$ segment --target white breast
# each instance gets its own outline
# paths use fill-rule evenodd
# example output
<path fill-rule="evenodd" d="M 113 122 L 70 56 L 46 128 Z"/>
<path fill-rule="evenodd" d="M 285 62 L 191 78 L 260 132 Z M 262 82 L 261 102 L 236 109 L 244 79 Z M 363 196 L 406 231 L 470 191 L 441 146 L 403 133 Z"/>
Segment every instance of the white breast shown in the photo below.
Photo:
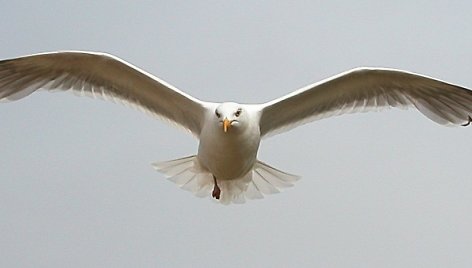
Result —
<path fill-rule="evenodd" d="M 237 179 L 243 176 L 252 169 L 256 161 L 257 153 L 260 141 L 260 134 L 258 125 L 254 124 L 250 124 L 243 128 L 231 128 L 226 134 L 221 127 L 212 120 L 208 120 L 201 131 L 199 148 L 197 157 L 202 167 L 206 169 L 215 176 L 218 180 L 228 180 Z"/>

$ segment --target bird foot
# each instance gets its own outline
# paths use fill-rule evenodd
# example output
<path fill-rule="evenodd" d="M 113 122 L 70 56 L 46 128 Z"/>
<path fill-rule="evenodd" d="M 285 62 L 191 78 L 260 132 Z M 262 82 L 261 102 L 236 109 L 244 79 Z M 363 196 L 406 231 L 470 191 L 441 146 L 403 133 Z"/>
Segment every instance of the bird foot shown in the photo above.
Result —
<path fill-rule="evenodd" d="M 219 200 L 220 198 L 221 189 L 220 189 L 218 185 L 215 176 L 214 178 L 214 188 L 212 193 L 212 197 Z"/>
<path fill-rule="evenodd" d="M 216 185 L 215 185 L 212 193 L 212 197 L 219 200 L 220 199 L 220 195 L 221 191 L 219 187 Z"/>

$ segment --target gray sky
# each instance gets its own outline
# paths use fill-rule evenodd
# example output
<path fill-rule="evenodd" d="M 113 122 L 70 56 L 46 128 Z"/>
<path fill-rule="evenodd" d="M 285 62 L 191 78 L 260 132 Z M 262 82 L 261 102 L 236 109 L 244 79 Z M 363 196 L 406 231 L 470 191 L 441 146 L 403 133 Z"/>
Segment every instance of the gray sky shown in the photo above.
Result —
<path fill-rule="evenodd" d="M 285 192 L 241 205 L 221 206 L 207 198 L 201 199 L 179 189 L 150 167 L 152 162 L 168 160 L 196 153 L 197 141 L 189 135 L 128 107 L 68 94 L 40 92 L 20 101 L 0 105 L 0 267 L 301 267 L 472 267 L 472 230 L 471 128 L 450 128 L 437 125 L 414 110 L 395 110 L 342 116 L 315 122 L 263 141 L 259 155 L 261 160 L 276 167 L 302 176 L 302 180 Z M 92 50 L 112 53 L 161 78 L 195 97 L 210 101 L 265 102 L 309 84 L 357 66 L 383 66 L 413 71 L 472 88 L 472 1 L 400 1 L 390 2 L 368 1 L 286 1 L 188 1 L 118 2 L 36 1 L 0 1 L 0 58 L 9 58 L 31 53 L 60 50 Z"/>

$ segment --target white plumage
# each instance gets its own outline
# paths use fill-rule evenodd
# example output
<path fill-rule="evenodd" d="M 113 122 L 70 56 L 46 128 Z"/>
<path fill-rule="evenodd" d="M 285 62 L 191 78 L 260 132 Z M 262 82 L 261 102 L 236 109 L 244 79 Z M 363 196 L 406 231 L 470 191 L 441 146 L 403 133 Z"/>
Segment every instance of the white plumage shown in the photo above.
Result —
<path fill-rule="evenodd" d="M 357 68 L 305 87 L 278 99 L 262 104 L 214 103 L 202 101 L 190 96 L 161 80 L 111 55 L 100 53 L 66 51 L 33 55 L 0 61 L 0 101 L 18 100 L 40 89 L 51 89 L 72 90 L 83 95 L 123 101 L 136 106 L 160 118 L 175 124 L 189 131 L 201 141 L 196 155 L 153 165 L 180 187 L 202 197 L 211 194 L 222 203 L 242 203 L 247 199 L 263 198 L 263 194 L 277 193 L 283 188 L 292 186 L 298 177 L 273 168 L 256 159 L 261 138 L 285 131 L 305 123 L 336 115 L 393 107 L 414 107 L 435 122 L 445 125 L 469 125 L 472 120 L 472 91 L 462 87 L 425 76 L 399 70 L 379 68 Z"/>

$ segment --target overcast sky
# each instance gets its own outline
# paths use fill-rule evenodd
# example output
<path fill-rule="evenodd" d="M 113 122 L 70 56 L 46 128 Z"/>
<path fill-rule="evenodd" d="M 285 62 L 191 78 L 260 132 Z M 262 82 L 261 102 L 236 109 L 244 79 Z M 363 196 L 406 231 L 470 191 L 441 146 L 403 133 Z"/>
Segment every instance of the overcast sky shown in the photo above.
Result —
<path fill-rule="evenodd" d="M 264 140 L 258 158 L 272 166 L 303 176 L 295 186 L 281 193 L 241 205 L 222 206 L 207 198 L 200 199 L 180 189 L 151 168 L 151 163 L 196 154 L 198 143 L 192 136 L 138 111 L 124 106 L 65 93 L 38 92 L 19 102 L 0 104 L 0 267 L 472 267 L 472 128 L 450 128 L 437 125 L 414 110 L 396 110 L 348 115 L 321 120 Z M 157 76 L 193 96 L 209 101 L 265 102 L 317 81 L 357 66 L 380 66 L 409 70 L 472 88 L 472 2 L 465 1 L 342 1 L 160 1 L 120 4 L 115 1 L 0 1 L 0 59 L 34 53 L 59 50 L 91 50 L 111 53 Z"/>

